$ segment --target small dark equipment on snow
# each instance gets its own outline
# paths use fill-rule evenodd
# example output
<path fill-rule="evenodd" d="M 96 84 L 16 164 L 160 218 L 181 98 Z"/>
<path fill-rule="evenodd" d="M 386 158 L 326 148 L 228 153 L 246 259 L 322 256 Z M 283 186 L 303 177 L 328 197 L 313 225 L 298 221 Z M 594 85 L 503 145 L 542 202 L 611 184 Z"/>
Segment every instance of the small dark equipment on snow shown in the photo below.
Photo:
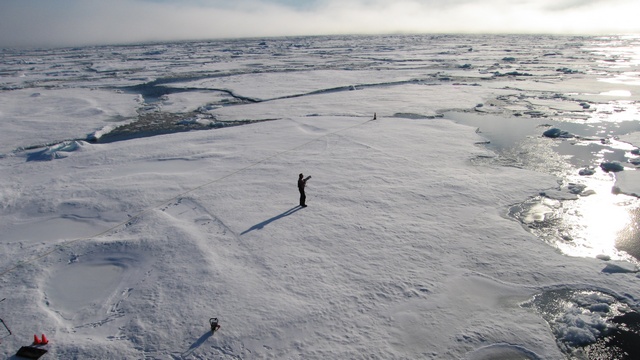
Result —
<path fill-rule="evenodd" d="M 211 333 L 213 334 L 221 327 L 218 323 L 218 318 L 210 318 L 209 322 L 211 327 Z"/>
<path fill-rule="evenodd" d="M 38 359 L 46 353 L 47 353 L 47 350 L 45 349 L 40 348 L 32 346 L 22 346 L 16 354 L 16 356 L 17 356 L 29 359 Z"/>

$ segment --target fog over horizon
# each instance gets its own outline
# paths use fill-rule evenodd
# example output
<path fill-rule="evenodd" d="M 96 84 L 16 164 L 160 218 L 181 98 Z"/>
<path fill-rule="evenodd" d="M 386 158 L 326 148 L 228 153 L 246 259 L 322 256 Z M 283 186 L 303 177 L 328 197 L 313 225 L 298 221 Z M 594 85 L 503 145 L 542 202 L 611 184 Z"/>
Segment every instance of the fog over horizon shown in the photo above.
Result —
<path fill-rule="evenodd" d="M 115 0 L 107 2 L 95 0 L 4 0 L 0 6 L 0 47 L 52 47 L 133 43 L 144 42 L 257 37 L 352 34 L 439 33 L 584 34 L 605 34 L 640 33 L 640 23 L 636 20 L 640 10 L 640 2 L 633 0 L 525 0 L 514 2 L 503 0 L 307 0 L 300 1 L 282 0 L 239 0 L 232 3 L 215 0 Z"/>

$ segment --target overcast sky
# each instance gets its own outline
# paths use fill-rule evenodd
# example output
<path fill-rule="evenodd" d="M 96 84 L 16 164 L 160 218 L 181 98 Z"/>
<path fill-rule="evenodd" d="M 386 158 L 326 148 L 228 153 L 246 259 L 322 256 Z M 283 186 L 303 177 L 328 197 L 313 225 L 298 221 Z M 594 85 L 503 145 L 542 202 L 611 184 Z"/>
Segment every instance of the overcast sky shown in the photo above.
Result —
<path fill-rule="evenodd" d="M 640 0 L 0 0 L 0 47 L 36 47 L 131 43 L 149 41 L 279 36 L 288 35 L 356 34 L 387 33 L 554 33 L 571 34 L 640 33 Z"/>

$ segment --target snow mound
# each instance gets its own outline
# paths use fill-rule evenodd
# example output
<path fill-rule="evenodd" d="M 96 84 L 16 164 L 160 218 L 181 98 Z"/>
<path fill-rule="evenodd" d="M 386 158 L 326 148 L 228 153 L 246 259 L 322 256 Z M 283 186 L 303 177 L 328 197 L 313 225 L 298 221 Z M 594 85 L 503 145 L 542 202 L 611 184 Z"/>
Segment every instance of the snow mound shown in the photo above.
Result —
<path fill-rule="evenodd" d="M 619 172 L 624 170 L 624 166 L 618 162 L 613 161 L 615 162 L 602 162 L 600 165 L 603 171 L 608 172 Z"/>
<path fill-rule="evenodd" d="M 586 196 L 593 195 L 595 192 L 592 190 L 585 191 L 587 186 L 583 184 L 570 183 L 566 186 L 563 186 L 560 190 L 547 190 L 543 192 L 540 192 L 540 195 L 546 197 L 550 199 L 559 200 L 577 200 L 581 196 Z"/>
<path fill-rule="evenodd" d="M 191 117 L 184 119 L 183 119 L 177 122 L 178 125 L 191 125 L 195 124 L 205 126 L 212 126 L 216 123 L 215 120 L 213 120 L 209 118 L 203 118 L 199 116 L 193 116 L 195 117 Z"/>
<path fill-rule="evenodd" d="M 576 136 L 566 131 L 556 128 L 551 128 L 543 133 L 543 136 L 551 138 L 572 138 Z"/>
<path fill-rule="evenodd" d="M 60 159 L 65 158 L 69 155 L 65 154 L 79 150 L 83 145 L 83 143 L 79 141 L 68 141 L 53 146 L 49 146 L 42 150 L 30 153 L 27 156 L 27 161 L 50 161 L 56 159 Z"/>
<path fill-rule="evenodd" d="M 87 141 L 93 142 L 97 142 L 98 141 L 105 135 L 113 131 L 117 126 L 115 125 L 110 124 L 105 126 L 99 130 L 96 131 L 92 133 L 87 136 Z"/>
<path fill-rule="evenodd" d="M 579 175 L 584 176 L 590 176 L 595 174 L 596 172 L 596 170 L 592 168 L 584 168 L 579 170 Z"/>

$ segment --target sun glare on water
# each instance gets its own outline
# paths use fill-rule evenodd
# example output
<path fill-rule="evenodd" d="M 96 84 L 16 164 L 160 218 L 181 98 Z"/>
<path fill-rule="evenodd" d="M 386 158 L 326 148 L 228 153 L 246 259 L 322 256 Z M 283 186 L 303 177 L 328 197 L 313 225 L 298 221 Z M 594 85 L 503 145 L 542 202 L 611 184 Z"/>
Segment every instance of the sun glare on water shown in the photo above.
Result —
<path fill-rule="evenodd" d="M 559 239 L 555 245 L 564 253 L 572 256 L 609 258 L 630 260 L 637 263 L 640 259 L 640 233 L 637 229 L 640 218 L 640 208 L 636 197 L 623 194 L 615 186 L 615 175 L 598 171 L 597 175 L 576 177 L 572 175 L 566 176 L 566 181 L 584 185 L 590 190 L 588 194 L 581 194 L 577 200 L 563 201 L 561 205 L 554 209 L 553 216 L 562 223 L 555 238 Z M 595 136 L 608 140 L 600 151 L 592 154 L 594 167 L 610 158 L 626 163 L 629 156 L 625 155 L 623 159 L 615 158 L 615 153 L 628 153 L 637 147 L 617 140 L 609 126 L 603 124 L 621 124 L 626 122 L 640 120 L 640 109 L 634 99 L 628 99 L 637 95 L 636 86 L 640 85 L 637 68 L 640 64 L 640 34 L 631 36 L 612 38 L 611 42 L 592 50 L 604 57 L 599 66 L 613 70 L 608 72 L 609 76 L 598 79 L 601 81 L 622 86 L 597 94 L 615 99 L 595 104 L 591 117 L 584 122 L 602 127 L 603 131 Z M 625 171 L 635 171 L 631 165 L 625 167 Z M 579 142 L 573 144 L 587 146 L 589 142 Z"/>
<path fill-rule="evenodd" d="M 616 245 L 620 234 L 626 231 L 631 224 L 630 207 L 629 203 L 625 201 L 628 197 L 624 195 L 615 195 L 605 189 L 600 189 L 596 195 L 585 197 L 569 204 L 565 211 L 568 216 L 564 217 L 567 224 L 563 242 L 559 246 L 563 252 L 571 255 L 589 257 L 605 256 L 613 258 L 625 258 L 626 256 L 617 250 Z"/>

